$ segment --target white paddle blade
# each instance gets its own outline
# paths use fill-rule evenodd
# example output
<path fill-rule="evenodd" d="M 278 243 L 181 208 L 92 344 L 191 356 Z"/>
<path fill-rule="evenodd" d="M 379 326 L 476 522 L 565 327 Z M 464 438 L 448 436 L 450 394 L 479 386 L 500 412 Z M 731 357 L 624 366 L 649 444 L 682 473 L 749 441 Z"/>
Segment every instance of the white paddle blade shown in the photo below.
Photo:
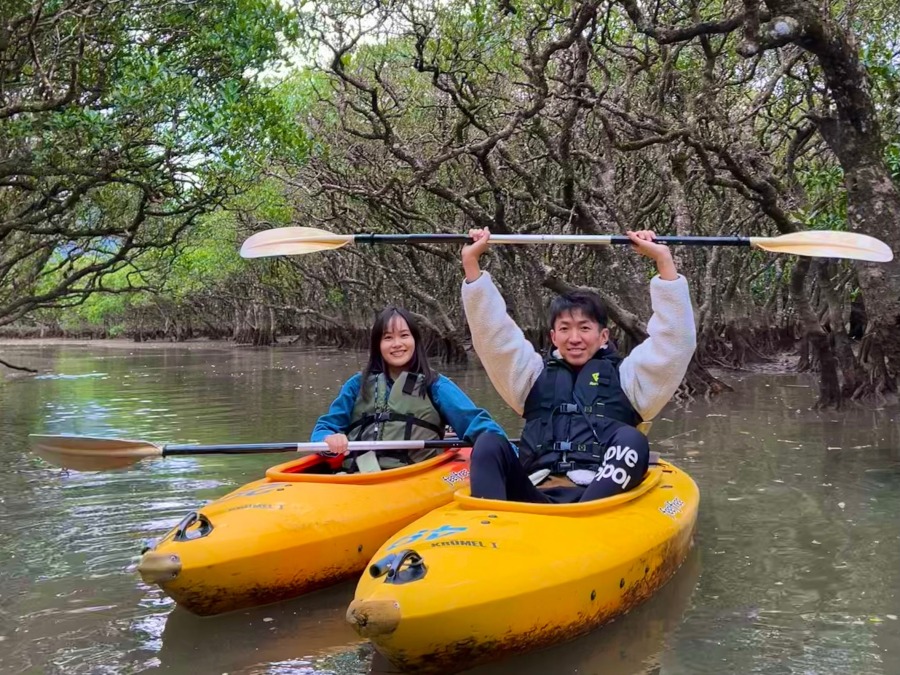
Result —
<path fill-rule="evenodd" d="M 33 451 L 49 463 L 59 467 L 80 471 L 100 471 L 127 467 L 145 458 L 162 456 L 162 449 L 158 446 L 138 441 L 91 437 L 43 435 L 34 435 L 30 436 Z"/>
<path fill-rule="evenodd" d="M 336 249 L 353 242 L 353 235 L 344 235 L 331 233 L 321 229 L 302 227 L 285 227 L 267 230 L 255 234 L 244 241 L 239 254 L 245 258 L 253 258 L 288 255 L 299 255 Z"/>
<path fill-rule="evenodd" d="M 824 230 L 808 230 L 770 238 L 750 237 L 751 245 L 767 251 L 813 257 L 819 257 L 853 259 L 874 262 L 890 262 L 893 258 L 893 253 L 887 245 L 879 240 L 867 235 L 849 232 Z"/>

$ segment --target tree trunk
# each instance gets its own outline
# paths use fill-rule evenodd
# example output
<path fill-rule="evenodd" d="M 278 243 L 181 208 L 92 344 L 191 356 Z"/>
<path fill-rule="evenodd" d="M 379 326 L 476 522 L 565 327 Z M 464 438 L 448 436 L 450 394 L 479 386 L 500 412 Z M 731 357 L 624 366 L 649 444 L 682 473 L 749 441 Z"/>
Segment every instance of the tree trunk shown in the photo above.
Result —
<path fill-rule="evenodd" d="M 816 264 L 822 298 L 826 305 L 831 329 L 831 343 L 839 365 L 842 382 L 841 387 L 841 395 L 843 399 L 849 398 L 857 392 L 864 378 L 852 348 L 852 344 L 844 323 L 842 305 L 835 290 L 832 288 L 833 280 L 829 270 L 830 265 L 827 261 L 819 260 Z"/>
<path fill-rule="evenodd" d="M 805 334 L 804 339 L 809 350 L 809 356 L 817 359 L 820 371 L 820 388 L 819 397 L 816 408 L 831 407 L 840 408 L 842 403 L 838 374 L 837 360 L 827 335 L 812 309 L 806 294 L 805 281 L 811 265 L 811 258 L 802 257 L 798 259 L 791 275 L 791 292 Z"/>
<path fill-rule="evenodd" d="M 835 114 L 813 118 L 819 131 L 840 162 L 847 191 L 849 228 L 853 231 L 874 236 L 889 244 L 895 253 L 891 263 L 858 263 L 858 278 L 869 312 L 870 322 L 864 340 L 865 367 L 869 377 L 868 385 L 859 392 L 861 396 L 876 397 L 897 392 L 896 378 L 900 370 L 900 245 L 900 194 L 893 182 L 883 155 L 884 145 L 874 101 L 870 93 L 868 72 L 859 57 L 859 48 L 852 36 L 841 28 L 834 19 L 807 0 L 767 0 L 766 4 L 776 17 L 781 15 L 793 18 L 798 24 L 794 29 L 793 41 L 816 56 L 834 103 Z"/>

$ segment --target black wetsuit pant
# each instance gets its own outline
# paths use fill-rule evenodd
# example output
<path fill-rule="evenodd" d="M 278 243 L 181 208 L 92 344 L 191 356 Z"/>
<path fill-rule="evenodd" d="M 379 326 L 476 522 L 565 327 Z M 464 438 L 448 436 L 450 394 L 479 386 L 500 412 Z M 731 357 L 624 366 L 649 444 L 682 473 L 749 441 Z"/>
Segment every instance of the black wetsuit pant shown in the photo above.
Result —
<path fill-rule="evenodd" d="M 586 487 L 563 487 L 541 490 L 533 485 L 528 474 L 508 440 L 497 434 L 488 432 L 480 435 L 476 441 L 471 457 L 470 480 L 472 496 L 484 498 L 537 503 L 567 503 L 595 500 L 623 492 L 637 486 L 647 471 L 649 460 L 649 445 L 646 437 L 635 428 L 625 425 L 611 425 L 599 438 L 600 445 L 605 446 L 604 463 L 596 478 Z"/>

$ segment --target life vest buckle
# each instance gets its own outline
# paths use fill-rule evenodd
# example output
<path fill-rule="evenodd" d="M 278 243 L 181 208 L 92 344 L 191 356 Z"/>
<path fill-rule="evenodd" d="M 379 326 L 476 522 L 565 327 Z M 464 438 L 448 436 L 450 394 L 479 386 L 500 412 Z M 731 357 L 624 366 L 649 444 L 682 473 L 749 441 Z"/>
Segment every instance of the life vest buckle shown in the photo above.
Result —
<path fill-rule="evenodd" d="M 554 452 L 570 452 L 572 449 L 572 443 L 568 441 L 564 441 L 560 442 L 554 442 L 552 446 Z"/>
<path fill-rule="evenodd" d="M 578 412 L 579 408 L 577 404 L 571 403 L 564 403 L 559 405 L 557 412 L 564 414 L 574 414 Z"/>
<path fill-rule="evenodd" d="M 551 472 L 557 474 L 564 474 L 573 470 L 587 470 L 595 472 L 599 471 L 602 464 L 564 459 L 552 465 Z"/>

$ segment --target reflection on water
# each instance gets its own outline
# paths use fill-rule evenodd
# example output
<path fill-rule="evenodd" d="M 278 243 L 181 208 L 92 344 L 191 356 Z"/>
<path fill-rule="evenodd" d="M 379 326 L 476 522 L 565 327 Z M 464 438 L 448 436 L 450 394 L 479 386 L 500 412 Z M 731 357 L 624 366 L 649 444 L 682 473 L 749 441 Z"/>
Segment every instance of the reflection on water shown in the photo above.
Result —
<path fill-rule="evenodd" d="M 179 608 L 171 612 L 165 622 L 157 655 L 160 671 L 168 673 L 188 672 L 191 664 L 202 663 L 205 671 L 212 672 L 273 673 L 323 670 L 349 652 L 353 672 L 358 671 L 360 650 L 367 658 L 371 651 L 344 620 L 344 612 L 353 597 L 355 583 L 346 583 L 309 596 L 269 606 L 207 618 L 199 618 Z"/>
<path fill-rule="evenodd" d="M 3 347 L 12 359 L 41 369 L 41 376 L 0 383 L 0 468 L 4 486 L 0 496 L 0 672 L 121 673 L 156 671 L 171 673 L 381 673 L 387 668 L 342 620 L 355 585 L 347 584 L 287 603 L 202 620 L 182 611 L 132 572 L 144 540 L 160 535 L 191 509 L 261 475 L 278 457 L 222 456 L 147 461 L 127 471 L 87 474 L 67 473 L 48 467 L 26 450 L 27 433 L 78 433 L 171 442 L 305 441 L 317 415 L 325 409 L 342 382 L 361 365 L 362 355 L 324 351 L 234 349 L 230 347 L 141 349 L 25 346 Z M 732 378 L 737 392 L 709 404 L 697 402 L 684 409 L 666 408 L 650 435 L 657 448 L 689 471 L 701 487 L 702 499 L 696 551 L 671 583 L 650 602 L 607 627 L 566 645 L 471 671 L 483 675 L 514 673 L 900 673 L 900 426 L 896 409 L 816 413 L 808 409 L 815 397 L 807 377 L 744 375 Z M 515 434 L 520 426 L 493 391 L 480 368 L 447 372 Z"/>

